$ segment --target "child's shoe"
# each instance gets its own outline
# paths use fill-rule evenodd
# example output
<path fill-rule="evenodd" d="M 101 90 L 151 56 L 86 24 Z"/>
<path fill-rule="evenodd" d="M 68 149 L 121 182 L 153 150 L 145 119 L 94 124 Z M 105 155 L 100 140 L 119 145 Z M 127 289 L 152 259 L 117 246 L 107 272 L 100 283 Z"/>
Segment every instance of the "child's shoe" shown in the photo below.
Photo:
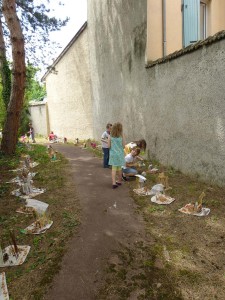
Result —
<path fill-rule="evenodd" d="M 117 185 L 120 186 L 123 184 L 120 182 L 116 182 Z"/>
<path fill-rule="evenodd" d="M 114 189 L 118 188 L 118 187 L 117 183 L 116 185 L 112 185 L 112 189 Z"/>
<path fill-rule="evenodd" d="M 128 179 L 126 178 L 127 177 L 122 174 L 122 178 L 124 181 L 128 181 Z"/>

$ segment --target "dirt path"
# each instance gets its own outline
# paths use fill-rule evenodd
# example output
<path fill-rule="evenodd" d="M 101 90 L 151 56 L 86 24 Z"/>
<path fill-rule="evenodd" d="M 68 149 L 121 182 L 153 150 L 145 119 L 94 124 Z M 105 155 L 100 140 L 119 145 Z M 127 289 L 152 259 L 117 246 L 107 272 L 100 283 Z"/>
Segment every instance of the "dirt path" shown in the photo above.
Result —
<path fill-rule="evenodd" d="M 74 236 L 69 243 L 69 248 L 62 262 L 62 267 L 58 275 L 56 275 L 51 288 L 45 298 L 47 300 L 54 300 L 58 299 L 63 300 L 88 300 L 95 299 L 96 290 L 101 286 L 101 280 L 108 261 L 113 260 L 115 251 L 118 250 L 121 244 L 126 245 L 133 243 L 142 241 L 145 237 L 143 220 L 135 211 L 136 206 L 133 200 L 129 195 L 129 191 L 125 184 L 115 190 L 111 190 L 111 171 L 108 169 L 103 169 L 101 160 L 95 157 L 87 151 L 74 146 L 64 145 L 54 145 L 54 148 L 61 152 L 70 162 L 73 173 L 74 180 L 76 184 L 81 207 L 81 222 L 79 234 Z"/>

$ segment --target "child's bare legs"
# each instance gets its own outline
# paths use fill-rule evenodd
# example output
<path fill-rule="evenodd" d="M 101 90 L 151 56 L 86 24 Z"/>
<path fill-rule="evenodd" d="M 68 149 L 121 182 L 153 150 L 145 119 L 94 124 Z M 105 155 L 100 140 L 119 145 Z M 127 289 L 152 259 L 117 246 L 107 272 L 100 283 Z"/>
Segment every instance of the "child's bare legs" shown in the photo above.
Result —
<path fill-rule="evenodd" d="M 122 170 L 120 170 L 122 169 L 118 170 L 118 183 L 120 183 L 121 185 L 122 181 Z"/>
<path fill-rule="evenodd" d="M 112 184 L 115 185 L 116 185 L 116 168 L 115 170 L 113 166 L 112 169 Z"/>
<path fill-rule="evenodd" d="M 118 185 L 116 183 L 116 177 L 117 167 L 113 166 L 112 167 L 112 188 L 114 189 L 118 187 Z"/>

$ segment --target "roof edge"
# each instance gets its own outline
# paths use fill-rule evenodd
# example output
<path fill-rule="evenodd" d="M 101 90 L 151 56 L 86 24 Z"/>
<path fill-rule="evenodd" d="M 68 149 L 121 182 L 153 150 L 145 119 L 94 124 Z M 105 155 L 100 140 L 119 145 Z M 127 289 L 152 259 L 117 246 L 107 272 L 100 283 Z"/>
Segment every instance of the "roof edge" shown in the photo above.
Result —
<path fill-rule="evenodd" d="M 45 81 L 46 77 L 50 74 L 53 69 L 54 71 L 55 66 L 61 59 L 66 53 L 72 45 L 78 38 L 85 29 L 86 29 L 87 25 L 87 21 L 85 21 L 85 22 L 78 31 L 75 35 L 63 50 L 59 55 L 54 61 L 53 64 L 46 68 L 48 69 L 46 73 L 45 73 L 41 79 L 42 82 Z"/>

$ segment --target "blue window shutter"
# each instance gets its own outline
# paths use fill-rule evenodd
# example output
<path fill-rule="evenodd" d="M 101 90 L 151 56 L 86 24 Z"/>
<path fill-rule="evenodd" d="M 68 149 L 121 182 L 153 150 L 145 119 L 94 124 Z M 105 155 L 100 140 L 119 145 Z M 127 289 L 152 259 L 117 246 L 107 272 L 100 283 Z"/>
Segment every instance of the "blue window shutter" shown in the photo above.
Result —
<path fill-rule="evenodd" d="M 200 0 L 183 0 L 183 41 L 184 47 L 185 47 L 199 40 L 199 31 L 200 11 Z"/>

